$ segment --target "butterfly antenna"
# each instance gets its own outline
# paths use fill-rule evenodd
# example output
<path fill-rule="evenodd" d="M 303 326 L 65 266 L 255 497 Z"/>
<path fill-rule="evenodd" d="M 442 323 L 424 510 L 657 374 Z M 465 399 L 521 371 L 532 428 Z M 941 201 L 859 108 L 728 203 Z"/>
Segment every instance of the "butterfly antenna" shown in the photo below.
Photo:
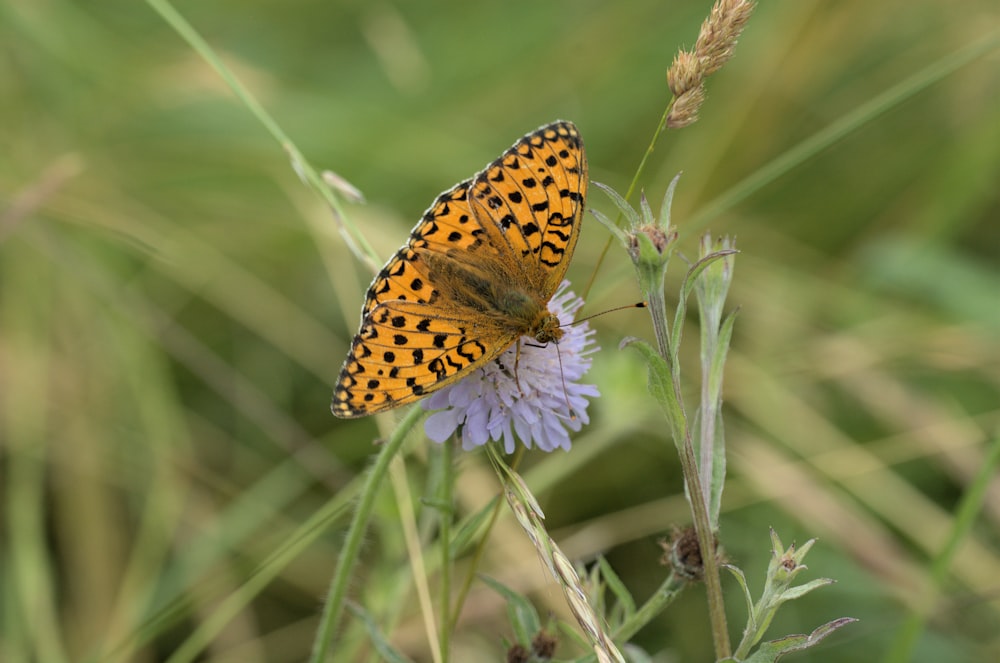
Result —
<path fill-rule="evenodd" d="M 635 308 L 646 308 L 649 304 L 644 301 L 616 307 L 595 313 L 575 320 L 568 325 L 575 325 L 608 313 Z"/>

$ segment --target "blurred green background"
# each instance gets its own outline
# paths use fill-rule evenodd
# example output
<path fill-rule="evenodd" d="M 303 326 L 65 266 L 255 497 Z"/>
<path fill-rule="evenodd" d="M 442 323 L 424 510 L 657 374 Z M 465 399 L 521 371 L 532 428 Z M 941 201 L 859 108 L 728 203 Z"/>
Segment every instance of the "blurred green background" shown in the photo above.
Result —
<path fill-rule="evenodd" d="M 91 660 L 301 661 L 307 655 L 357 484 L 376 437 L 391 432 L 394 415 L 348 422 L 333 419 L 328 403 L 370 276 L 344 246 L 328 208 L 297 179 L 283 151 L 207 65 L 144 2 L 8 0 L 0 5 L 0 542 L 0 656 L 5 662 Z M 908 613 L 928 611 L 915 661 L 1000 660 L 1000 484 L 996 480 L 938 595 L 927 596 L 930 563 L 947 539 L 957 505 L 981 465 L 1000 422 L 1000 59 L 996 0 L 771 1 L 759 7 L 727 68 L 712 78 L 699 123 L 663 137 L 641 184 L 656 202 L 675 173 L 683 171 L 672 214 L 691 256 L 699 232 L 736 234 L 740 250 L 729 305 L 741 308 L 727 372 L 725 415 L 731 480 L 724 498 L 722 544 L 759 592 L 773 525 L 786 542 L 818 537 L 807 575 L 839 580 L 780 613 L 769 635 L 804 632 L 841 615 L 860 619 L 796 661 L 880 661 Z M 664 75 L 678 46 L 693 46 L 708 0 L 462 3 L 333 1 L 327 2 L 184 2 L 177 5 L 316 167 L 334 170 L 362 190 L 369 202 L 346 210 L 381 255 L 388 256 L 439 192 L 479 170 L 522 134 L 557 117 L 575 121 L 586 140 L 592 179 L 625 190 L 669 97 Z M 527 454 L 525 475 L 546 509 L 548 526 L 574 560 L 605 553 L 640 602 L 665 575 L 656 540 L 687 519 L 680 470 L 636 355 L 615 349 L 623 335 L 652 336 L 644 313 L 628 311 L 595 319 L 602 347 L 590 377 L 603 393 L 570 454 Z M 355 596 L 414 660 L 430 661 L 388 490 L 353 587 Z M 507 514 L 495 529 L 481 570 L 536 599 L 543 614 L 569 619 L 564 600 Z M 703 591 L 696 587 L 634 639 L 663 662 L 711 659 Z M 501 599 L 479 584 L 466 605 L 454 647 L 454 661 L 503 660 L 502 637 L 511 637 Z M 628 259 L 614 247 L 600 268 L 585 313 L 638 299 Z M 458 516 L 480 509 L 498 490 L 481 454 L 458 454 Z M 569 275 L 579 289 L 592 276 L 609 233 L 588 218 Z M 846 121 L 844 135 L 770 179 L 765 170 L 811 137 Z M 992 34 L 993 48 L 929 85 L 931 68 Z M 411 489 L 420 496 L 430 442 L 413 440 L 406 460 Z M 734 583 L 725 577 L 731 630 L 737 638 L 746 613 Z M 279 561 L 270 558 L 309 523 L 313 538 Z M 686 330 L 685 371 L 697 375 L 697 331 Z M 852 116 L 890 90 L 883 112 Z M 592 187 L 589 205 L 610 211 L 607 199 Z M 917 75 L 914 95 L 890 92 Z M 683 266 L 677 261 L 668 287 L 675 292 Z"/>

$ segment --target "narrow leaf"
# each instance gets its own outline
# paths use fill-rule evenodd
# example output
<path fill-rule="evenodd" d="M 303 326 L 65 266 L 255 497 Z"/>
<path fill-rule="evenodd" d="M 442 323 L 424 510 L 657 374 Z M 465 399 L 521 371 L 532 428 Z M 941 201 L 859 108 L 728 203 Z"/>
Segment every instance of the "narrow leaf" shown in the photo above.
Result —
<path fill-rule="evenodd" d="M 616 225 L 614 223 L 610 218 L 601 211 L 592 208 L 588 211 L 610 232 L 624 245 L 627 247 L 628 243 L 628 238 L 626 233 Z"/>
<path fill-rule="evenodd" d="M 728 352 L 735 322 L 740 309 L 735 309 L 724 318 L 719 330 L 716 347 L 712 356 L 713 362 L 709 372 L 709 392 L 717 397 L 721 392 L 721 386 L 723 381 L 724 367 Z"/>
<path fill-rule="evenodd" d="M 638 214 L 625 199 L 611 187 L 599 182 L 591 182 L 597 187 L 606 193 L 622 214 L 633 226 L 640 225 L 640 219 Z"/>
<path fill-rule="evenodd" d="M 733 249 L 725 249 L 710 254 L 699 260 L 689 269 L 682 285 L 681 298 L 686 300 L 694 289 L 698 276 L 708 267 L 714 262 L 726 256 L 737 254 L 739 250 Z"/>
<path fill-rule="evenodd" d="M 815 645 L 838 629 L 858 620 L 844 617 L 830 622 L 819 627 L 809 634 L 790 635 L 779 639 L 762 643 L 756 652 L 746 659 L 744 663 L 771 663 L 788 653 L 804 650 Z"/>
<path fill-rule="evenodd" d="M 636 612 L 636 604 L 631 594 L 619 577 L 614 571 L 611 566 L 603 556 L 599 556 L 597 560 L 601 571 L 602 578 L 617 600 L 619 605 L 623 606 L 626 618 L 630 617 Z"/>
<path fill-rule="evenodd" d="M 639 351 L 647 361 L 648 369 L 648 390 L 660 406 L 670 425 L 675 444 L 679 447 L 683 443 L 684 425 L 684 419 L 682 410 L 674 392 L 670 371 L 666 362 L 651 345 L 638 339 L 628 338 L 622 341 L 622 346 L 627 345 Z"/>
<path fill-rule="evenodd" d="M 782 592 L 780 599 L 784 601 L 797 599 L 812 591 L 835 583 L 837 581 L 827 578 L 820 578 L 801 585 L 792 587 Z"/>
<path fill-rule="evenodd" d="M 747 606 L 748 618 L 748 628 L 751 632 L 755 630 L 756 626 L 754 622 L 754 602 L 751 594 L 748 585 L 745 575 L 741 569 L 735 566 L 725 563 L 722 567 L 731 572 L 736 579 L 743 591 L 744 598 Z"/>
<path fill-rule="evenodd" d="M 717 412 L 713 445 L 713 459 L 710 492 L 710 519 L 713 526 L 718 526 L 721 507 L 721 499 L 724 487 L 726 474 L 726 462 L 725 435 L 723 418 L 720 407 Z"/>
<path fill-rule="evenodd" d="M 349 602 L 346 605 L 348 611 L 361 621 L 368 633 L 370 641 L 382 660 L 392 663 L 412 663 L 412 661 L 397 650 L 386 640 L 381 630 L 366 611 L 356 604 Z"/>
<path fill-rule="evenodd" d="M 451 559 L 455 559 L 465 551 L 475 539 L 476 534 L 480 531 L 481 527 L 488 521 L 500 496 L 496 496 L 487 504 L 476 513 L 462 522 L 453 536 L 449 548 L 449 554 Z"/>
<path fill-rule="evenodd" d="M 496 580 L 484 575 L 478 575 L 485 583 L 506 599 L 508 612 L 517 643 L 528 644 L 531 640 L 541 629 L 541 622 L 537 612 L 529 600 L 524 596 L 512 590 Z"/>

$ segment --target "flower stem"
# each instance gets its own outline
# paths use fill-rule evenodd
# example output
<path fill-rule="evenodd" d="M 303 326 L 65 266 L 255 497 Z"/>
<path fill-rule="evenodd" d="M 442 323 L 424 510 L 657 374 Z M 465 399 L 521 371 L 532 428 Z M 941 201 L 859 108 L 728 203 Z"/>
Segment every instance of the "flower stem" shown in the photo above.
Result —
<path fill-rule="evenodd" d="M 651 623 L 655 616 L 659 614 L 680 595 L 686 583 L 678 578 L 675 574 L 671 573 L 649 599 L 629 618 L 614 631 L 613 636 L 617 641 L 628 641 L 642 628 Z"/>
<path fill-rule="evenodd" d="M 426 413 L 419 407 L 411 407 L 389 439 L 382 447 L 371 468 L 359 496 L 359 500 L 346 536 L 329 590 L 310 659 L 311 663 L 325 663 L 343 610 L 343 606 L 353 569 L 359 555 L 365 532 L 377 496 L 392 460 L 397 454 L 408 434 Z"/>
<path fill-rule="evenodd" d="M 666 121 L 677 99 L 672 96 L 667 105 L 632 179 L 624 197 L 626 201 L 631 199 L 643 173 L 649 158 L 653 154 L 657 141 L 666 128 Z M 601 251 L 588 281 L 582 291 L 581 297 L 586 300 L 596 279 L 605 258 L 610 248 L 614 237 L 609 237 Z M 615 217 L 615 226 L 620 221 L 621 213 Z"/>
<path fill-rule="evenodd" d="M 687 495 L 702 556 L 706 591 L 716 659 L 722 659 L 731 655 L 731 646 L 729 638 L 717 560 L 715 554 L 715 538 L 699 474 L 690 431 L 683 405 L 679 366 L 676 361 L 677 349 L 672 347 L 662 282 L 646 294 L 659 352 L 668 363 L 672 378 L 673 396 L 682 415 L 672 422 L 672 432 L 678 452 L 687 489 Z"/>
<path fill-rule="evenodd" d="M 455 628 L 476 573 L 489 541 L 489 537 L 503 507 L 504 502 L 499 494 L 495 499 L 493 508 L 472 558 L 468 571 L 457 596 L 451 617 L 450 629 Z M 511 469 L 517 469 L 525 451 L 524 446 L 518 445 L 510 464 Z"/>
<path fill-rule="evenodd" d="M 624 196 L 626 200 L 630 200 L 645 169 L 649 157 L 653 154 L 656 143 L 666 128 L 666 120 L 674 106 L 676 98 L 672 97 L 665 108 L 662 116 L 647 148 Z"/>
<path fill-rule="evenodd" d="M 451 526 L 454 513 L 452 502 L 453 498 L 452 490 L 454 479 L 452 448 L 451 440 L 446 442 L 440 446 L 441 480 L 439 497 L 442 507 L 439 513 L 440 518 L 439 535 L 442 557 L 440 585 L 441 601 L 441 618 L 440 649 L 443 663 L 447 663 L 450 659 L 449 645 L 452 628 L 450 598 L 451 588 Z"/>

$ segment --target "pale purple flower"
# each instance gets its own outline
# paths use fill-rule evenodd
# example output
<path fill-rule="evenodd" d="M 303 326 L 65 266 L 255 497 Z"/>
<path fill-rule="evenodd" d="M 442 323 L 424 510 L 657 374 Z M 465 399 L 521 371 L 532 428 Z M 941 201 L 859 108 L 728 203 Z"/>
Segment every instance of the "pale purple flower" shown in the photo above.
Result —
<path fill-rule="evenodd" d="M 576 431 L 589 422 L 587 397 L 600 396 L 595 385 L 578 383 L 591 366 L 591 354 L 598 349 L 588 324 L 569 325 L 584 301 L 568 290 L 568 282 L 564 280 L 549 303 L 549 310 L 559 318 L 564 334 L 558 342 L 541 347 L 531 338 L 523 337 L 495 360 L 454 384 L 442 389 L 423 401 L 423 408 L 436 411 L 425 421 L 425 432 L 430 439 L 441 443 L 457 432 L 461 435 L 463 449 L 470 450 L 489 442 L 503 440 L 506 453 L 514 453 L 516 436 L 529 448 L 535 446 L 544 451 L 570 448 L 569 430 Z M 513 373 L 518 343 L 520 347 L 516 381 Z"/>

